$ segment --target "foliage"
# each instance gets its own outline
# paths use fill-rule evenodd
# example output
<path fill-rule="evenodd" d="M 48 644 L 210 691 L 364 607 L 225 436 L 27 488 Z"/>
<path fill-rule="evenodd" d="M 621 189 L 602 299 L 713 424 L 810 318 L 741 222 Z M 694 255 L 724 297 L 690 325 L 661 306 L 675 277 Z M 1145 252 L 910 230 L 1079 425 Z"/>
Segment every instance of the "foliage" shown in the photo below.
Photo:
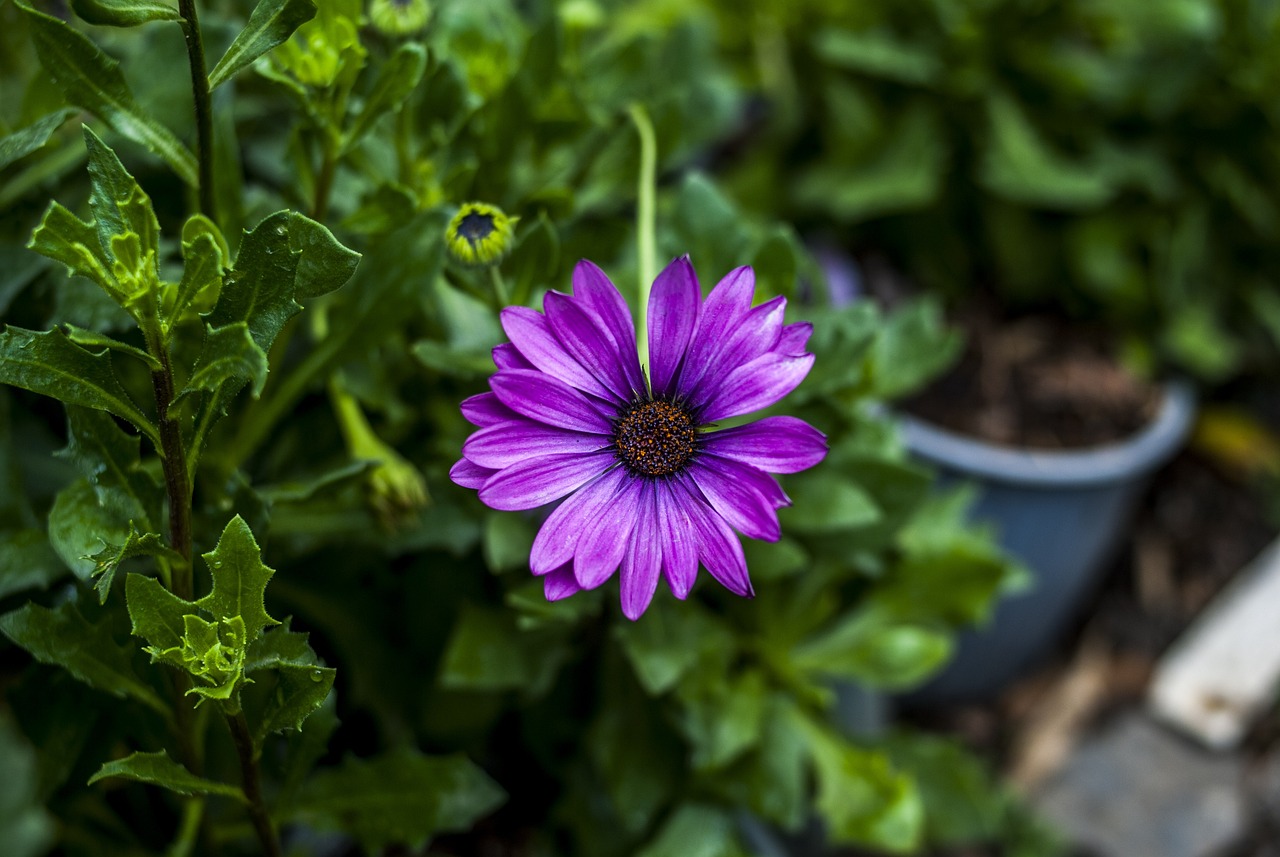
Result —
<path fill-rule="evenodd" d="M 814 265 L 790 226 L 747 216 L 694 162 L 734 128 L 742 94 L 711 47 L 709 18 L 683 10 L 651 15 L 581 3 L 437 2 L 420 37 L 398 39 L 368 28 L 354 0 L 228 2 L 201 8 L 202 26 L 154 0 L 77 0 L 70 22 L 21 4 L 0 6 L 0 86 L 21 94 L 0 112 L 0 580 L 0 626 L 11 667 L 0 744 L 9 778 L 4 839 L 35 855 L 56 842 L 67 854 L 270 853 L 278 831 L 289 849 L 420 847 L 441 836 L 521 840 L 533 854 L 742 854 L 736 818 L 745 809 L 786 830 L 823 816 L 835 838 L 906 853 L 924 844 L 933 819 L 931 789 L 894 746 L 844 737 L 831 723 L 834 681 L 895 690 L 921 682 L 947 659 L 954 630 L 981 618 L 1015 571 L 989 540 L 964 524 L 963 497 L 930 493 L 930 475 L 909 461 L 881 406 L 937 372 L 955 344 L 923 307 L 886 319 L 865 303 L 830 310 Z M 754 264 L 761 298 L 787 293 L 796 316 L 813 319 L 816 369 L 786 407 L 829 434 L 828 463 L 784 482 L 792 498 L 779 543 L 746 545 L 757 598 L 746 602 L 702 586 L 685 603 L 664 596 L 634 625 L 598 592 L 548 604 L 526 567 L 536 519 L 487 510 L 445 475 L 468 431 L 457 403 L 484 386 L 503 302 L 535 305 L 588 255 L 632 285 L 638 266 L 632 225 L 639 146 L 629 115 L 651 116 L 662 158 L 656 245 L 664 257 L 690 251 L 703 272 Z M 445 253 L 447 225 L 462 203 L 475 199 L 510 214 L 515 246 L 498 266 L 464 266 Z M 185 35 L 203 34 L 208 80 L 188 78 Z"/>
<path fill-rule="evenodd" d="M 1277 366 L 1277 285 L 1280 281 L 1280 195 L 1271 135 L 1280 40 L 1280 9 L 1275 3 L 1204 0 L 1058 0 L 1054 2 L 939 0 L 845 4 L 819 0 L 784 4 L 761 0 L 744 4 L 707 0 L 722 24 L 723 40 L 745 79 L 767 99 L 769 117 L 734 169 L 733 187 L 754 205 L 828 231 L 833 239 L 858 252 L 883 253 L 920 283 L 960 304 L 979 294 L 995 295 L 1004 307 L 1045 307 L 1109 325 L 1125 341 L 1129 357 L 1139 369 L 1174 368 L 1216 384 L 1242 371 L 1267 371 Z"/>

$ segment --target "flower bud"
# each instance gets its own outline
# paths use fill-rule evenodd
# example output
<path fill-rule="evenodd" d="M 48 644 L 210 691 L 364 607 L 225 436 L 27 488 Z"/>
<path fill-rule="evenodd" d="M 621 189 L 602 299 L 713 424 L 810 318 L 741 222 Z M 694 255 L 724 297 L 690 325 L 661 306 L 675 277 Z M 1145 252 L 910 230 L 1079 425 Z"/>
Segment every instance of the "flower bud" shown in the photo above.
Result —
<path fill-rule="evenodd" d="M 414 35 L 425 28 L 431 17 L 432 10 L 429 0 L 372 0 L 369 7 L 369 19 L 373 26 L 385 35 L 394 37 Z"/>
<path fill-rule="evenodd" d="M 463 205 L 448 225 L 446 232 L 446 244 L 451 257 L 467 266 L 487 266 L 497 264 L 514 246 L 514 227 L 520 218 L 511 218 L 496 207 L 485 203 L 471 202 Z"/>

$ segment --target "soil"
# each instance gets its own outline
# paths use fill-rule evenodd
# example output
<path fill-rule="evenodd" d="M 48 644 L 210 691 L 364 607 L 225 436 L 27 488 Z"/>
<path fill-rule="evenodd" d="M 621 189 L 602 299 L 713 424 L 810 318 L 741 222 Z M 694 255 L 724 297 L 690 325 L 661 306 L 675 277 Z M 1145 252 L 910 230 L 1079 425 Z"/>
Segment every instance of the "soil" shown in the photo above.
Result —
<path fill-rule="evenodd" d="M 1094 446 L 1122 440 L 1137 432 L 1154 416 L 1161 402 L 1160 388 L 1131 374 L 1116 359 L 1102 330 L 1072 326 L 1050 317 L 1025 317 L 1009 323 L 979 305 L 952 319 L 967 335 L 965 350 L 956 367 L 903 405 L 907 411 L 940 426 L 996 444 L 1046 449 L 1067 449 Z"/>

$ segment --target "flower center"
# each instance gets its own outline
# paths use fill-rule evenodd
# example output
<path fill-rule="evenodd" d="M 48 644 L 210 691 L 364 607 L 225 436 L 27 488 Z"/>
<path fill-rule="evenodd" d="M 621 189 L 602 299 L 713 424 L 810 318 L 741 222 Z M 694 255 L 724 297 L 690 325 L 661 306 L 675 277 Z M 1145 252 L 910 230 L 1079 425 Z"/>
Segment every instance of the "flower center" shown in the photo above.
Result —
<path fill-rule="evenodd" d="M 472 211 L 466 214 L 459 223 L 457 229 L 457 235 L 473 243 L 483 240 L 495 231 L 495 224 L 492 215 Z"/>
<path fill-rule="evenodd" d="M 635 402 L 623 412 L 615 426 L 614 443 L 619 460 L 633 473 L 651 476 L 666 476 L 680 471 L 696 451 L 697 436 L 692 415 L 681 406 L 671 402 L 659 400 Z"/>

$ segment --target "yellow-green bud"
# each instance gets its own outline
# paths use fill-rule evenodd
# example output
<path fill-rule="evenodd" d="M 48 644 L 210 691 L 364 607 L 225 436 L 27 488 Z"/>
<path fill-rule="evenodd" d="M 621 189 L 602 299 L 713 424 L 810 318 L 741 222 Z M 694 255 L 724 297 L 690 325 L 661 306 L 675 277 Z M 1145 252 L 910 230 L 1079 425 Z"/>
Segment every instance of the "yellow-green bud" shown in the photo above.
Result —
<path fill-rule="evenodd" d="M 376 29 L 388 36 L 408 36 L 419 32 L 425 28 L 430 19 L 432 10 L 429 0 L 372 0 L 369 7 L 369 19 Z"/>
<path fill-rule="evenodd" d="M 519 218 L 511 218 L 495 206 L 478 202 L 471 202 L 463 205 L 448 225 L 446 232 L 446 242 L 449 253 L 458 261 L 468 266 L 486 266 L 496 264 L 512 249 L 514 242 L 514 228 Z"/>

